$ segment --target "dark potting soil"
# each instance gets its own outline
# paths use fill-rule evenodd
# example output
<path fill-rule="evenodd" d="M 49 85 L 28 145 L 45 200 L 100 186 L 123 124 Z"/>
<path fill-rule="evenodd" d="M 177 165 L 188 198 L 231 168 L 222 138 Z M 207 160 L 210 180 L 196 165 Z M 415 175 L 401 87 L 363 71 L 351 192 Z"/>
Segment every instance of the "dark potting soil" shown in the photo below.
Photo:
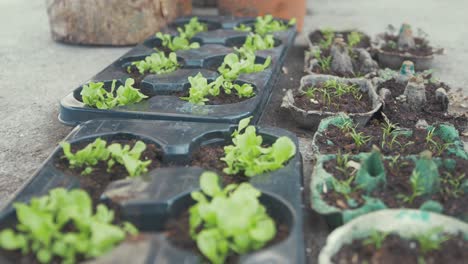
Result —
<path fill-rule="evenodd" d="M 421 263 L 418 258 L 423 257 L 425 261 L 423 263 L 458 264 L 466 263 L 468 256 L 468 241 L 464 239 L 462 234 L 455 235 L 447 235 L 449 239 L 441 243 L 440 248 L 423 254 L 418 241 L 414 239 L 409 240 L 401 237 L 397 234 L 389 234 L 383 242 L 381 247 L 378 250 L 373 244 L 367 245 L 364 243 L 364 239 L 353 240 L 352 243 L 344 245 L 332 258 L 332 263 L 343 264 L 365 263 L 374 264 L 393 264 L 397 263 L 412 264 L 416 264 Z"/>
<path fill-rule="evenodd" d="M 135 81 L 134 87 L 136 88 L 139 87 L 142 81 L 149 73 L 140 74 L 139 70 L 138 69 L 135 65 L 131 65 L 128 69 L 126 68 L 123 70 L 130 75 L 130 78 L 133 78 Z M 128 70 L 129 68 L 129 72 Z"/>
<path fill-rule="evenodd" d="M 403 94 L 407 83 L 399 83 L 392 79 L 379 85 L 379 89 L 384 87 L 390 90 L 392 99 L 385 102 L 383 112 L 389 119 L 392 123 L 396 123 L 402 127 L 413 128 L 419 119 L 424 119 L 430 124 L 438 122 L 448 122 L 453 124 L 457 129 L 462 131 L 468 124 L 467 118 L 462 116 L 455 117 L 444 111 L 441 106 L 437 101 L 435 97 L 435 90 L 440 87 L 442 87 L 448 91 L 450 89 L 446 84 L 442 83 L 438 85 L 431 83 L 426 84 L 426 97 L 427 101 L 421 112 L 415 112 L 408 109 L 400 102 L 395 98 L 402 94 Z"/>
<path fill-rule="evenodd" d="M 398 45 L 398 36 L 386 34 L 384 36 L 385 45 L 384 43 L 381 48 L 384 51 L 393 53 L 398 54 L 402 54 L 409 53 L 415 56 L 426 56 L 433 55 L 434 53 L 433 48 L 426 43 L 423 39 L 417 37 L 413 38 L 415 39 L 416 48 L 407 49 L 403 50 L 399 50 L 397 45 Z M 391 47 L 388 43 L 392 41 L 397 44 L 395 47 Z"/>
<path fill-rule="evenodd" d="M 191 238 L 190 233 L 189 217 L 190 215 L 188 210 L 184 210 L 180 215 L 168 220 L 165 230 L 166 230 L 166 235 L 171 243 L 177 247 L 194 252 L 201 256 L 203 255 L 198 248 L 195 241 Z M 275 237 L 265 245 L 262 249 L 266 248 L 279 242 L 283 240 L 288 236 L 289 232 L 289 228 L 286 224 L 280 223 L 276 223 L 276 227 L 277 231 Z M 227 259 L 225 263 L 238 263 L 238 255 L 230 255 Z M 202 229 L 200 226 L 200 230 Z"/>
<path fill-rule="evenodd" d="M 98 203 L 101 195 L 110 182 L 126 178 L 128 173 L 124 166 L 119 164 L 114 165 L 110 172 L 107 172 L 107 161 L 100 161 L 97 165 L 93 167 L 93 171 L 88 175 L 81 175 L 81 173 L 84 168 L 75 168 L 73 169 L 69 168 L 69 164 L 67 159 L 62 157 L 64 156 L 62 150 L 60 150 L 57 155 L 54 161 L 55 166 L 66 174 L 68 175 L 72 175 L 78 178 L 80 183 L 80 188 L 81 188 L 88 192 L 92 199 L 94 205 Z M 147 170 L 150 171 L 156 168 L 163 166 L 162 161 L 162 150 L 158 148 L 155 144 L 149 143 L 141 156 L 141 160 L 150 160 L 152 161 Z M 128 145 L 132 148 L 137 141 L 136 139 L 128 140 L 118 139 L 120 140 L 112 140 L 107 142 L 107 146 L 114 143 L 119 143 L 123 145 Z M 89 142 L 83 142 L 85 143 L 71 144 L 71 150 L 73 154 L 87 146 Z"/>
<path fill-rule="evenodd" d="M 378 188 L 371 192 L 370 196 L 381 199 L 388 208 L 418 208 L 425 202 L 429 200 L 433 200 L 442 204 L 443 208 L 443 213 L 451 216 L 458 217 L 466 213 L 466 205 L 468 202 L 468 194 L 461 191 L 461 183 L 468 178 L 468 174 L 466 170 L 468 166 L 468 160 L 456 158 L 456 167 L 450 172 L 442 166 L 439 167 L 440 186 L 439 191 L 431 195 L 421 196 L 416 197 L 412 202 L 405 202 L 398 196 L 402 194 L 408 196 L 412 194 L 412 190 L 410 181 L 410 177 L 415 166 L 413 162 L 401 159 L 397 160 L 394 164 L 389 160 L 384 160 L 386 175 L 386 185 Z M 342 195 L 331 190 L 326 193 L 322 194 L 323 199 L 330 205 L 337 206 L 343 209 L 350 209 L 349 205 L 346 202 L 346 198 Z M 331 160 L 324 163 L 325 170 L 334 176 L 337 180 L 345 180 L 350 177 L 338 170 L 336 160 Z M 359 202 L 362 198 L 363 192 L 360 188 L 355 188 L 350 196 Z M 348 175 L 353 175 L 352 168 L 348 168 Z M 453 185 L 454 179 L 458 179 L 459 185 Z M 351 186 L 356 187 L 354 182 Z M 360 202 L 357 207 L 362 206 Z"/>
<path fill-rule="evenodd" d="M 392 136 L 383 137 L 383 124 L 376 119 L 374 119 L 365 127 L 356 128 L 355 132 L 360 133 L 368 139 L 368 141 L 358 147 L 352 137 L 351 133 L 342 131 L 342 129 L 334 125 L 330 125 L 323 133 L 317 136 L 317 142 L 320 152 L 324 154 L 334 154 L 338 153 L 345 154 L 358 154 L 361 152 L 371 152 L 374 145 L 380 148 L 382 154 L 390 156 L 418 154 L 425 150 L 431 150 L 433 156 L 446 156 L 447 152 L 439 153 L 434 149 L 432 144 L 426 144 L 427 129 L 413 129 L 412 135 L 408 137 L 404 135 L 399 135 L 394 140 Z M 433 140 L 442 146 L 445 142 L 437 136 L 433 136 Z M 328 144 L 329 141 L 333 144 Z"/>
<path fill-rule="evenodd" d="M 224 88 L 220 87 L 220 92 L 218 96 L 207 96 L 208 101 L 205 102 L 205 105 L 217 105 L 232 104 L 241 102 L 249 99 L 254 97 L 255 95 L 254 96 L 249 98 L 245 97 L 240 97 L 237 95 L 235 90 L 231 90 L 231 94 L 227 94 L 224 92 Z M 178 97 L 188 97 L 189 95 L 188 89 L 186 92 L 178 92 L 171 94 Z"/>
<path fill-rule="evenodd" d="M 319 44 L 323 39 L 325 41 L 324 36 L 320 30 L 316 30 L 311 34 L 309 36 L 311 42 L 315 44 Z M 370 38 L 366 35 L 360 32 L 358 33 L 361 33 L 361 39 L 359 43 L 354 47 L 356 48 L 368 48 L 372 45 L 371 44 Z M 349 40 L 348 42 L 348 36 L 352 31 L 335 31 L 335 36 L 340 33 L 348 44 Z"/>
<path fill-rule="evenodd" d="M 372 104 L 370 99 L 367 93 L 359 93 L 363 96 L 359 100 L 353 97 L 353 95 L 349 93 L 345 94 L 340 97 L 336 96 L 331 96 L 331 104 L 328 104 L 327 99 L 323 97 L 322 93 L 316 91 L 313 98 L 310 97 L 305 94 L 300 94 L 297 92 L 294 96 L 295 105 L 300 108 L 307 111 L 311 110 L 322 111 L 335 112 L 358 113 L 364 113 L 368 112 L 372 110 Z M 314 100 L 319 103 L 312 103 L 311 99 L 315 99 Z M 312 87 L 308 87 L 304 89 L 306 90 Z"/>
<path fill-rule="evenodd" d="M 220 160 L 224 155 L 224 145 L 208 145 L 200 147 L 200 148 L 192 154 L 191 166 L 196 166 L 214 171 L 220 176 L 222 181 L 222 185 L 225 186 L 232 183 L 236 183 L 247 182 L 250 178 L 245 176 L 241 173 L 234 175 L 229 175 L 223 172 L 223 168 L 228 167 L 224 161 Z"/>

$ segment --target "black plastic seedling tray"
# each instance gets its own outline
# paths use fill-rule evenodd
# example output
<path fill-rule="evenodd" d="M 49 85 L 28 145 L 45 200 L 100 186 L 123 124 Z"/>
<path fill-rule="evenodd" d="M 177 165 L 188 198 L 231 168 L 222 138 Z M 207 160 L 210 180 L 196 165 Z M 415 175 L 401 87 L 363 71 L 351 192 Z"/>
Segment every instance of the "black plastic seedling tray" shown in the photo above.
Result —
<path fill-rule="evenodd" d="M 171 217 L 181 212 L 182 208 L 186 209 L 193 202 L 190 197 L 190 192 L 198 189 L 199 184 L 198 179 L 203 169 L 198 167 L 188 167 L 191 156 L 201 145 L 230 143 L 230 135 L 238 126 L 230 124 L 185 122 L 138 120 L 94 120 L 83 123 L 72 131 L 65 140 L 73 143 L 93 140 L 98 136 L 108 140 L 117 138 L 140 139 L 148 143 L 153 143 L 162 149 L 162 163 L 172 164 L 168 167 L 155 169 L 136 179 L 128 179 L 112 182 L 101 197 L 102 202 L 120 204 L 122 220 L 130 220 L 141 230 L 150 234 L 146 238 L 149 246 L 131 253 L 134 257 L 144 255 L 145 263 L 199 263 L 201 259 L 197 254 L 173 246 L 164 233 L 165 222 Z M 306 263 L 303 228 L 302 173 L 302 158 L 298 149 L 296 155 L 281 169 L 251 178 L 250 183 L 262 191 L 261 201 L 275 220 L 288 226 L 289 232 L 287 238 L 278 243 L 253 253 L 240 257 L 239 263 Z M 12 224 L 16 219 L 12 203 L 20 201 L 27 202 L 33 197 L 47 194 L 50 189 L 58 187 L 72 188 L 79 187 L 77 176 L 67 175 L 55 166 L 61 147 L 57 147 L 32 178 L 0 212 L 0 230 Z M 257 127 L 258 133 L 263 136 L 265 143 L 274 142 L 279 136 L 289 136 L 298 147 L 298 141 L 294 134 L 282 129 Z M 114 260 L 100 263 L 128 263 L 123 260 Z M 4 259 L 0 255 L 0 263 L 10 263 Z M 111 252 L 118 259 L 118 252 Z M 117 194 L 118 199 L 114 199 Z"/>
<path fill-rule="evenodd" d="M 149 98 L 133 105 L 115 108 L 111 110 L 102 110 L 85 106 L 80 96 L 81 86 L 77 88 L 60 101 L 59 121 L 67 125 L 75 125 L 88 120 L 105 118 L 165 120 L 224 123 L 237 123 L 240 119 L 250 116 L 254 116 L 252 123 L 257 122 L 269 97 L 278 76 L 288 48 L 292 45 L 296 32 L 295 27 L 291 27 L 287 30 L 273 33 L 275 38 L 276 46 L 270 50 L 257 51 L 257 63 L 262 63 L 268 56 L 272 56 L 272 63 L 266 70 L 257 73 L 240 75 L 239 81 L 253 84 L 256 96 L 237 103 L 218 105 L 195 105 L 177 98 L 173 93 L 189 90 L 188 76 L 193 76 L 200 72 L 208 79 L 215 79 L 219 74 L 215 71 L 222 63 L 224 56 L 234 51 L 234 47 L 239 47 L 243 44 L 248 33 L 232 30 L 235 26 L 243 23 L 253 25 L 255 18 L 199 17 L 200 21 L 208 24 L 208 31 L 197 34 L 192 40 L 201 44 L 201 48 L 176 52 L 179 60 L 183 66 L 172 73 L 156 75 L 147 75 L 142 81 L 139 87 Z M 117 84 L 123 83 L 131 76 L 126 72 L 126 68 L 132 61 L 141 60 L 155 51 L 153 47 L 161 47 L 161 41 L 153 36 L 132 49 L 89 80 L 94 82 L 101 81 L 105 83 L 105 87 L 110 85 L 113 79 L 119 80 Z M 180 18 L 161 31 L 177 36 L 177 28 L 188 22 L 190 18 Z"/>

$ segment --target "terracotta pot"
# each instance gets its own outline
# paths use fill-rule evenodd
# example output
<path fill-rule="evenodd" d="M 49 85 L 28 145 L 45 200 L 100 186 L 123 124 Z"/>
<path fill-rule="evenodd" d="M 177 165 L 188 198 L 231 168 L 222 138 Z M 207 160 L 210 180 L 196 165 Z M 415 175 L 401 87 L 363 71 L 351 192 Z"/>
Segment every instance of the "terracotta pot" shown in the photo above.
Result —
<path fill-rule="evenodd" d="M 132 1 L 110 0 L 46 0 L 51 32 L 53 39 L 59 41 L 78 44 L 109 45 L 131 45 L 139 43 L 162 28 L 170 21 L 177 17 L 177 12 L 178 6 L 182 6 L 181 1 L 165 0 L 136 0 Z M 184 2 L 191 2 L 188 0 Z"/>
<path fill-rule="evenodd" d="M 177 0 L 177 15 L 178 17 L 183 16 L 187 16 L 191 14 L 192 12 L 192 0 Z"/>
<path fill-rule="evenodd" d="M 270 14 L 276 17 L 287 19 L 295 17 L 297 20 L 297 27 L 298 31 L 302 30 L 306 8 L 306 4 L 305 0 L 255 0 L 257 1 L 249 0 L 218 0 L 218 10 L 221 15 L 244 16 L 250 16 L 252 17 Z"/>

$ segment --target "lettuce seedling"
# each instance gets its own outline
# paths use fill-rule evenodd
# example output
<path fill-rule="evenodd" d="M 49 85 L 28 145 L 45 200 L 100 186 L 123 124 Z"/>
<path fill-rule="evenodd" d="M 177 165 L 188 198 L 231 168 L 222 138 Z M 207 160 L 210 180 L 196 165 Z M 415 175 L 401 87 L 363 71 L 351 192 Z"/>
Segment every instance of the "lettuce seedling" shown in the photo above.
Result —
<path fill-rule="evenodd" d="M 234 27 L 234 30 L 239 31 L 250 32 L 252 31 L 252 27 L 248 26 L 244 24 L 240 24 L 239 26 Z"/>
<path fill-rule="evenodd" d="M 171 52 L 167 58 L 163 51 L 153 53 L 145 58 L 144 60 L 132 62 L 131 65 L 127 69 L 128 72 L 130 72 L 133 65 L 137 68 L 140 74 L 150 73 L 155 74 L 159 74 L 172 72 L 178 69 L 180 65 L 178 64 L 177 57 L 175 53 Z"/>
<path fill-rule="evenodd" d="M 235 91 L 239 98 L 249 98 L 255 95 L 252 85 L 245 83 L 241 85 L 233 83 L 229 81 L 224 81 L 223 84 L 224 92 L 227 94 L 231 94 L 233 88 Z M 217 78 L 224 78 L 221 76 Z"/>
<path fill-rule="evenodd" d="M 96 166 L 99 161 L 107 162 L 108 167 L 108 171 L 116 164 L 120 164 L 124 166 L 129 174 L 130 177 L 136 177 L 147 172 L 147 167 L 151 164 L 151 160 L 144 161 L 140 160 L 142 154 L 146 148 L 146 144 L 140 140 L 136 142 L 131 150 L 129 145 L 123 146 L 117 142 L 106 147 L 107 142 L 98 137 L 93 143 L 88 144 L 85 148 L 78 150 L 75 154 L 71 153 L 71 148 L 70 143 L 66 142 L 61 143 L 65 157 L 69 162 L 70 168 L 78 168 L 85 167 L 81 174 L 86 175 L 92 172 L 93 170 L 92 166 Z"/>
<path fill-rule="evenodd" d="M 61 142 L 60 144 L 63 150 L 64 155 L 68 160 L 70 168 L 80 168 L 85 167 L 81 174 L 86 175 L 92 172 L 93 170 L 92 166 L 94 166 L 100 161 L 107 160 L 110 154 L 106 147 L 107 142 L 97 137 L 94 142 L 89 144 L 84 148 L 77 151 L 74 155 L 71 151 L 71 147 L 70 143 L 66 142 Z"/>
<path fill-rule="evenodd" d="M 246 176 L 250 177 L 269 171 L 273 171 L 283 167 L 285 162 L 295 155 L 296 151 L 296 147 L 292 140 L 284 136 L 279 138 L 269 147 L 262 147 L 263 139 L 260 135 L 257 135 L 255 126 L 249 126 L 249 124 L 251 117 L 240 120 L 238 127 L 232 135 L 232 139 L 233 145 L 225 146 L 224 148 L 225 156 L 221 160 L 225 161 L 228 167 L 223 170 L 223 172 L 233 175 L 243 171 Z"/>
<path fill-rule="evenodd" d="M 242 48 L 249 50 L 254 53 L 256 51 L 260 50 L 264 50 L 273 48 L 275 43 L 274 38 L 271 34 L 263 36 L 259 34 L 249 34 L 251 35 L 247 36 Z"/>
<path fill-rule="evenodd" d="M 83 104 L 100 109 L 109 109 L 113 108 L 117 105 L 117 101 L 114 96 L 115 84 L 115 79 L 112 83 L 111 90 L 112 91 L 108 92 L 103 88 L 104 84 L 103 82 L 96 82 L 98 83 L 90 82 L 84 85 L 83 86 L 81 93 Z"/>
<path fill-rule="evenodd" d="M 261 35 L 265 35 L 273 32 L 280 31 L 288 29 L 288 27 L 293 25 L 296 24 L 296 20 L 297 19 L 293 18 L 286 24 L 280 20 L 275 20 L 273 16 L 271 15 L 267 15 L 263 16 L 258 16 L 254 25 L 255 32 Z M 239 26 L 234 27 L 234 30 L 241 31 L 252 31 L 252 27 L 250 27 L 244 24 L 240 24 Z"/>
<path fill-rule="evenodd" d="M 201 23 L 199 22 L 197 17 L 194 17 L 190 19 L 189 23 L 185 24 L 183 29 L 181 28 L 177 28 L 178 31 L 181 37 L 186 39 L 190 39 L 194 37 L 197 34 L 204 31 L 207 31 L 208 27 L 207 27 L 206 23 Z"/>
<path fill-rule="evenodd" d="M 209 100 L 205 97 L 209 95 L 215 96 L 219 95 L 221 85 L 223 81 L 221 78 L 217 78 L 215 82 L 208 83 L 208 79 L 204 78 L 200 71 L 196 76 L 192 76 L 188 77 L 190 85 L 189 92 L 189 97 L 181 97 L 180 99 L 189 101 L 194 104 L 203 105 Z"/>
<path fill-rule="evenodd" d="M 287 30 L 289 26 L 296 24 L 296 20 L 297 19 L 293 18 L 286 24 L 280 20 L 275 20 L 272 15 L 266 15 L 262 17 L 261 16 L 257 17 L 254 27 L 257 34 L 263 35 L 274 32 L 278 31 Z"/>
<path fill-rule="evenodd" d="M 259 72 L 264 70 L 270 65 L 271 61 L 271 57 L 269 55 L 266 60 L 263 64 L 255 64 L 255 54 L 248 50 L 242 48 L 242 53 L 238 55 L 234 53 L 231 53 L 225 56 L 223 63 L 218 69 L 218 70 L 222 75 L 225 79 L 233 81 L 237 79 L 240 74 L 249 73 Z"/>
<path fill-rule="evenodd" d="M 104 83 L 102 82 L 95 83 L 91 82 L 87 85 L 83 85 L 83 88 L 81 92 L 83 103 L 86 105 L 100 109 L 111 109 L 117 106 L 121 106 L 133 104 L 139 102 L 144 99 L 148 97 L 140 92 L 139 90 L 133 87 L 134 81 L 132 78 L 128 78 L 123 86 L 121 85 L 117 90 L 114 96 L 115 85 L 116 81 L 114 80 L 112 83 L 110 92 L 107 92 L 103 87 Z"/>
<path fill-rule="evenodd" d="M 143 161 L 140 160 L 141 155 L 146 148 L 146 144 L 141 141 L 137 141 L 131 150 L 129 145 L 122 146 L 121 144 L 115 143 L 108 146 L 108 151 L 110 152 L 111 158 L 108 162 L 108 169 L 111 169 L 116 162 L 124 166 L 131 177 L 136 177 L 142 175 L 148 171 L 147 167 L 151 164 L 151 160 Z"/>
<path fill-rule="evenodd" d="M 113 248 L 128 235 L 135 235 L 139 232 L 132 224 L 125 222 L 121 226 L 113 224 L 114 212 L 102 204 L 98 205 L 94 214 L 90 196 L 84 191 L 79 189 L 68 191 L 62 188 L 57 188 L 50 191 L 48 195 L 37 198 L 32 198 L 29 205 L 24 203 L 14 203 L 18 222 L 15 229 L 5 229 L 0 232 L 0 247 L 6 250 L 20 250 L 23 255 L 32 252 L 40 263 L 49 263 L 56 257 L 61 258 L 62 263 L 68 264 L 76 262 L 78 258 L 93 258 L 103 255 Z"/>
<path fill-rule="evenodd" d="M 117 90 L 117 94 L 116 99 L 118 103 L 119 106 L 130 105 L 139 102 L 148 97 L 140 92 L 139 90 L 133 87 L 134 83 L 135 83 L 134 79 L 130 78 L 127 78 L 124 86 L 120 86 Z"/>
<path fill-rule="evenodd" d="M 233 253 L 240 254 L 245 254 L 251 251 L 260 249 L 276 236 L 276 226 L 274 220 L 267 214 L 266 209 L 260 202 L 259 199 L 261 192 L 248 183 L 234 184 L 227 185 L 223 190 L 219 185 L 219 178 L 217 174 L 212 172 L 204 172 L 200 177 L 200 185 L 201 191 L 195 191 L 191 193 L 191 197 L 197 202 L 189 209 L 190 215 L 189 220 L 191 237 L 197 242 L 197 246 L 204 256 L 211 262 L 215 264 L 220 264 L 224 262 L 228 256 Z"/>
<path fill-rule="evenodd" d="M 180 99 L 188 101 L 194 104 L 203 105 L 209 100 L 206 96 L 219 96 L 221 86 L 226 94 L 231 94 L 233 88 L 239 97 L 251 97 L 256 93 L 254 93 L 252 85 L 248 84 L 238 85 L 240 84 L 235 84 L 228 80 L 225 80 L 223 76 L 219 76 L 214 82 L 208 83 L 208 81 L 200 72 L 196 76 L 192 76 L 188 77 L 190 85 L 188 97 L 180 97 Z"/>
<path fill-rule="evenodd" d="M 162 40 L 162 45 L 173 51 L 183 50 L 196 49 L 200 47 L 200 44 L 197 42 L 192 43 L 187 39 L 183 37 L 179 36 L 174 36 L 174 37 L 169 34 L 162 34 L 161 32 L 157 32 L 159 33 L 156 33 L 156 37 Z"/>

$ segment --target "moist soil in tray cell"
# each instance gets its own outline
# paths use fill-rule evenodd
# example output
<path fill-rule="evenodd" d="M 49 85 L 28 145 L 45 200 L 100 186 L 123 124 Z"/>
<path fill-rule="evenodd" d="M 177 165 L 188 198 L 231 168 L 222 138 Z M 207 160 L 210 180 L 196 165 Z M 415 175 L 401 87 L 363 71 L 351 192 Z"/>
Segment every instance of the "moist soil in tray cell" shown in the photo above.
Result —
<path fill-rule="evenodd" d="M 197 166 L 214 171 L 220 175 L 222 183 L 223 183 L 225 187 L 226 184 L 246 182 L 250 179 L 241 173 L 234 175 L 229 175 L 223 172 L 223 169 L 227 166 L 225 162 L 219 159 L 224 157 L 224 145 L 218 144 L 212 144 L 210 145 L 202 146 L 192 154 L 192 158 L 191 163 L 192 166 Z"/>
<path fill-rule="evenodd" d="M 400 127 L 413 128 L 419 119 L 424 119 L 430 124 L 437 122 L 447 122 L 451 123 L 459 130 L 463 131 L 463 128 L 467 126 L 468 122 L 467 118 L 462 116 L 458 117 L 454 117 L 441 109 L 441 104 L 436 100 L 435 91 L 437 88 L 442 87 L 447 91 L 451 90 L 446 84 L 436 85 L 431 83 L 425 84 L 427 101 L 421 112 L 416 112 L 408 110 L 395 98 L 404 93 L 406 85 L 406 83 L 399 83 L 392 79 L 379 85 L 379 87 L 384 87 L 390 90 L 392 95 L 392 100 L 386 101 L 382 112 L 389 118 L 392 123 L 397 123 Z"/>
<path fill-rule="evenodd" d="M 249 99 L 253 98 L 255 95 L 251 97 L 239 97 L 233 89 L 230 94 L 226 94 L 223 87 L 220 87 L 220 92 L 218 96 L 213 96 L 211 95 L 204 97 L 209 100 L 205 102 L 205 105 L 215 105 L 232 104 L 239 103 Z M 186 92 L 178 92 L 171 94 L 177 97 L 181 100 L 180 97 L 189 97 L 189 93 L 188 91 Z"/>
<path fill-rule="evenodd" d="M 389 156 L 394 156 L 399 155 L 403 156 L 417 154 L 432 147 L 426 143 L 426 137 L 429 132 L 425 129 L 413 129 L 411 136 L 400 134 L 394 138 L 393 134 L 384 138 L 383 131 L 384 125 L 376 119 L 373 119 L 370 124 L 364 127 L 359 127 L 354 130 L 357 134 L 362 133 L 361 135 L 366 138 L 366 142 L 358 147 L 350 132 L 343 131 L 339 126 L 331 125 L 317 137 L 317 143 L 321 154 L 334 154 L 338 153 L 347 154 L 358 154 L 361 152 L 371 152 L 374 144 L 381 149 L 382 154 Z M 435 135 L 432 139 L 440 146 L 446 144 L 442 139 Z M 433 156 L 448 156 L 445 151 L 440 155 L 434 149 Z M 327 144 L 331 142 L 332 144 Z"/>
<path fill-rule="evenodd" d="M 468 193 L 464 193 L 460 186 L 454 187 L 453 183 L 454 179 L 460 183 L 468 179 L 466 172 L 468 165 L 468 160 L 460 159 L 455 159 L 456 163 L 455 168 L 451 171 L 444 169 L 442 165 L 439 167 L 440 183 L 440 187 L 438 191 L 431 195 L 416 196 L 412 202 L 404 202 L 400 195 L 408 196 L 412 194 L 412 189 L 410 181 L 410 177 L 415 166 L 413 162 L 408 160 L 399 160 L 394 164 L 389 160 L 385 158 L 384 163 L 386 175 L 386 185 L 377 188 L 369 194 L 372 197 L 379 198 L 388 208 L 418 208 L 426 201 L 431 200 L 439 202 L 443 207 L 443 214 L 458 217 L 466 214 L 466 205 L 468 202 Z M 354 209 L 360 206 L 364 203 L 363 197 L 364 191 L 360 189 L 352 182 L 354 189 L 349 196 L 357 202 L 357 207 L 350 208 L 344 195 L 337 193 L 332 190 L 321 195 L 328 204 L 339 207 L 344 210 L 349 209 Z M 336 158 L 324 163 L 325 170 L 334 176 L 337 180 L 345 180 L 349 178 L 337 168 Z M 351 168 L 348 168 L 348 172 L 351 172 Z"/>
<path fill-rule="evenodd" d="M 350 243 L 343 246 L 332 258 L 332 263 L 367 263 L 372 264 L 376 263 L 385 264 L 401 263 L 410 264 L 416 264 L 421 263 L 418 258 L 423 257 L 426 263 L 441 263 L 460 264 L 465 263 L 468 258 L 468 241 L 464 238 L 462 234 L 455 235 L 446 235 L 449 239 L 441 243 L 439 249 L 432 250 L 426 253 L 421 252 L 421 247 L 418 241 L 414 239 L 405 239 L 396 234 L 389 234 L 384 240 L 380 248 L 376 249 L 375 245 L 365 243 L 365 239 L 360 239 L 354 240 Z"/>
<path fill-rule="evenodd" d="M 327 103 L 327 99 L 320 91 L 315 92 L 313 97 L 306 94 L 295 94 L 294 99 L 296 106 L 307 111 L 314 110 L 332 112 L 360 113 L 365 113 L 372 110 L 372 104 L 369 103 L 370 99 L 367 93 L 359 92 L 360 99 L 355 98 L 352 94 L 348 93 L 341 96 L 335 96 L 331 95 L 330 102 L 332 103 Z M 306 91 L 314 87 L 309 87 L 303 90 Z"/>

